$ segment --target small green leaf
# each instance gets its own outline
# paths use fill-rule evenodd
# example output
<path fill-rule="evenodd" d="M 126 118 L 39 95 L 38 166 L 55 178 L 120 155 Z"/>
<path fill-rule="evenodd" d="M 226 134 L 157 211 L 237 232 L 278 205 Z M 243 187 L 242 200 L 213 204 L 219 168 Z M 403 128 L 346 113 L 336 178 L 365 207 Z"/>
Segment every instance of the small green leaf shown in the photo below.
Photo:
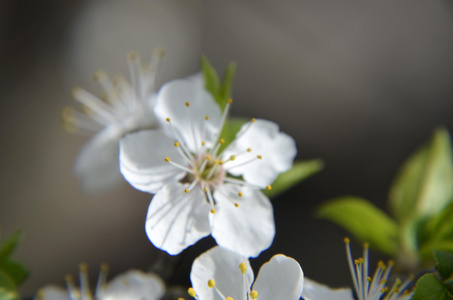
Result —
<path fill-rule="evenodd" d="M 386 214 L 366 200 L 361 198 L 350 196 L 346 196 L 331 200 L 317 208 L 316 217 L 324 218 L 329 220 L 344 228 L 357 238 L 363 242 L 369 242 L 371 246 L 389 255 L 395 254 L 397 249 L 398 231 L 398 224 Z"/>
<path fill-rule="evenodd" d="M 6 259 L 1 262 L 0 263 L 0 270 L 9 275 L 16 285 L 17 286 L 25 280 L 28 275 L 28 271 L 23 265 L 16 261 L 10 259 Z"/>
<path fill-rule="evenodd" d="M 440 273 L 443 279 L 447 279 L 453 275 L 453 253 L 450 253 L 442 251 L 435 250 L 433 251 L 437 264 L 438 272 Z"/>
<path fill-rule="evenodd" d="M 206 56 L 202 56 L 201 59 L 201 66 L 206 90 L 207 90 L 212 94 L 216 101 L 217 101 L 218 90 L 219 90 L 220 85 L 218 76 L 217 72 L 214 68 L 209 61 Z M 222 105 L 219 107 L 223 107 Z"/>
<path fill-rule="evenodd" d="M 264 190 L 264 194 L 270 198 L 274 197 L 283 192 L 287 190 L 298 183 L 311 176 L 317 173 L 323 169 L 323 161 L 319 159 L 312 159 L 314 160 L 302 161 L 296 161 L 291 169 L 288 171 L 279 175 L 272 185 L 272 190 Z"/>
<path fill-rule="evenodd" d="M 18 294 L 16 290 L 16 287 L 13 280 L 6 274 L 4 272 L 0 271 L 0 299 L 3 300 L 18 300 L 20 299 Z"/>
<path fill-rule="evenodd" d="M 391 210 L 396 219 L 402 223 L 407 222 L 422 216 L 431 216 L 436 214 L 442 210 L 453 198 L 453 168 L 451 144 L 448 132 L 445 129 L 441 128 L 436 130 L 430 143 L 424 146 L 414 154 L 404 163 L 391 188 L 389 198 L 389 202 Z"/>
<path fill-rule="evenodd" d="M 230 97 L 231 99 L 233 84 L 234 78 L 236 70 L 237 67 L 235 62 L 231 62 L 226 69 L 223 77 L 223 81 L 220 87 L 219 91 L 219 95 L 221 98 L 223 103 L 225 103 Z"/>
<path fill-rule="evenodd" d="M 414 300 L 449 300 L 453 299 L 453 295 L 449 292 L 446 286 L 433 274 L 429 273 L 424 275 L 417 281 L 414 293 L 411 299 Z"/>
<path fill-rule="evenodd" d="M 7 238 L 0 243 L 0 261 L 4 260 L 5 258 L 11 254 L 11 253 L 15 248 L 16 247 L 20 237 L 20 231 L 16 231 Z"/>

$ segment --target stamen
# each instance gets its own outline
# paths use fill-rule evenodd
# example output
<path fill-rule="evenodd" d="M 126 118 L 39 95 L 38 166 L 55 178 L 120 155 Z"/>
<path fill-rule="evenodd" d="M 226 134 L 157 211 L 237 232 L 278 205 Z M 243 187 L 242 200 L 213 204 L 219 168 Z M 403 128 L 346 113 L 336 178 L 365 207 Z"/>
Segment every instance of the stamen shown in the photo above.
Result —
<path fill-rule="evenodd" d="M 247 269 L 247 265 L 246 262 L 242 262 L 239 266 L 239 270 L 240 269 L 242 274 L 246 274 L 245 273 Z"/>
<path fill-rule="evenodd" d="M 243 136 L 249 129 L 252 125 L 252 124 L 256 122 L 256 119 L 254 118 L 252 118 L 248 124 L 247 122 L 247 126 L 237 134 L 236 139 L 237 139 Z"/>
<path fill-rule="evenodd" d="M 74 283 L 73 277 L 70 275 L 66 275 L 65 278 L 70 297 L 72 298 L 70 299 L 79 299 L 80 297 L 80 293 L 77 289 Z"/>
<path fill-rule="evenodd" d="M 190 125 L 191 129 L 192 136 L 195 147 L 197 147 L 197 151 L 198 149 L 198 144 L 197 139 L 195 133 L 193 118 L 192 110 L 190 108 L 190 102 L 185 102 L 185 106 L 189 108 Z"/>
<path fill-rule="evenodd" d="M 95 113 L 105 120 L 108 120 L 110 124 L 116 121 L 116 119 L 112 107 L 108 105 L 104 102 L 95 96 L 90 93 L 79 87 L 75 87 L 72 92 L 73 97 L 79 102 L 87 107 Z"/>
<path fill-rule="evenodd" d="M 196 292 L 195 291 L 191 286 L 188 290 L 188 294 L 192 297 L 196 299 L 198 299 L 197 296 Z"/>
<path fill-rule="evenodd" d="M 128 64 L 131 81 L 132 86 L 136 95 L 138 99 L 142 99 L 144 98 L 142 92 L 143 90 L 141 82 L 141 61 L 139 53 L 136 51 L 130 51 L 127 56 L 128 60 Z"/>
<path fill-rule="evenodd" d="M 105 289 L 107 280 L 108 270 L 109 272 L 109 267 L 106 263 L 102 263 L 100 266 L 100 272 L 97 283 L 95 293 L 95 298 L 98 298 L 100 292 Z"/>
<path fill-rule="evenodd" d="M 185 189 L 185 193 L 189 193 L 193 188 L 199 181 L 199 180 L 197 177 L 190 185 L 189 187 Z"/>
<path fill-rule="evenodd" d="M 254 300 L 256 300 L 258 297 L 258 292 L 254 290 L 251 290 L 250 293 L 250 297 Z"/>
<path fill-rule="evenodd" d="M 211 207 L 210 213 L 211 212 L 212 214 L 216 214 L 214 213 L 216 212 L 214 207 L 215 206 L 215 202 L 214 202 L 212 194 L 210 189 L 209 186 L 207 186 L 203 188 L 203 191 L 204 189 L 208 198 L 208 202 L 210 203 Z"/>
<path fill-rule="evenodd" d="M 243 162 L 232 166 L 230 166 L 227 168 L 226 169 L 227 171 L 232 169 L 235 168 L 246 165 L 253 162 L 257 160 L 261 160 L 263 157 L 261 155 L 257 155 L 256 157 Z"/>
<path fill-rule="evenodd" d="M 169 117 L 167 117 L 166 120 L 167 121 L 174 136 L 174 137 L 178 142 L 180 146 L 186 155 L 188 158 L 189 156 L 189 160 L 192 161 L 194 160 L 193 156 L 189 150 L 187 148 L 184 142 L 182 141 L 184 141 L 177 132 L 173 126 Z"/>
<path fill-rule="evenodd" d="M 227 177 L 226 177 L 222 180 L 225 182 L 226 182 L 241 186 L 246 186 L 255 189 L 260 189 L 263 187 L 256 185 L 252 184 L 239 179 Z"/>
<path fill-rule="evenodd" d="M 232 103 L 233 102 L 232 99 L 228 99 L 227 102 L 227 103 L 223 112 L 219 126 L 219 130 L 215 139 L 213 140 L 216 141 L 220 138 L 220 135 L 223 130 L 224 125 Z M 216 142 L 215 143 L 216 145 Z"/>
<path fill-rule="evenodd" d="M 344 240 L 346 248 L 348 263 L 350 271 L 352 277 L 355 290 L 357 295 L 360 297 L 360 295 L 358 285 L 357 275 L 354 269 L 353 264 L 350 246 L 350 239 L 346 237 Z"/>
<path fill-rule="evenodd" d="M 181 146 L 180 148 L 180 143 L 175 141 L 174 146 L 177 147 L 178 151 L 183 158 L 184 158 L 191 166 L 193 162 L 192 161 L 186 154 L 186 152 L 182 150 Z"/>
<path fill-rule="evenodd" d="M 87 264 L 83 263 L 79 265 L 79 272 L 80 288 L 82 297 L 84 297 L 90 295 L 89 283 L 88 276 L 88 268 Z"/>
<path fill-rule="evenodd" d="M 165 157 L 164 161 L 171 164 L 176 167 L 188 173 L 193 174 L 194 174 L 194 171 L 193 170 L 189 169 L 186 167 L 172 161 L 171 161 L 170 157 Z"/>

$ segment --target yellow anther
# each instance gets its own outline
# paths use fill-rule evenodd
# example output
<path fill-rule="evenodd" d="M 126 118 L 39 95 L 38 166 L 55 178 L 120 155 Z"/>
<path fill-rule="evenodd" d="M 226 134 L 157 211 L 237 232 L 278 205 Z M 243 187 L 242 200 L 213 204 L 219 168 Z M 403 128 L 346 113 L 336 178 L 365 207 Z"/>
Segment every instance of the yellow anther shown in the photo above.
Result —
<path fill-rule="evenodd" d="M 213 164 L 218 164 L 219 163 L 219 159 L 218 161 L 217 159 L 213 161 Z"/>
<path fill-rule="evenodd" d="M 204 192 L 207 192 L 207 188 L 205 186 L 203 189 Z"/>
<path fill-rule="evenodd" d="M 219 161 L 219 165 L 223 165 L 224 162 L 220 160 Z"/>
<path fill-rule="evenodd" d="M 394 261 L 393 260 L 389 260 L 388 263 L 389 266 L 393 266 L 394 265 Z"/>
<path fill-rule="evenodd" d="M 165 157 L 164 161 L 166 162 L 170 162 L 170 157 Z"/>
<path fill-rule="evenodd" d="M 395 281 L 395 285 L 398 286 L 402 283 L 401 280 L 402 279 L 397 278 Z"/>
<path fill-rule="evenodd" d="M 189 193 L 189 189 L 186 188 L 184 191 L 185 193 Z"/>
<path fill-rule="evenodd" d="M 226 300 L 235 300 L 231 297 L 227 297 Z"/>
<path fill-rule="evenodd" d="M 349 244 L 350 243 L 350 239 L 347 237 L 345 237 L 344 240 L 345 243 Z"/>
<path fill-rule="evenodd" d="M 178 300 L 186 300 L 184 298 L 180 297 L 179 296 Z"/>
<path fill-rule="evenodd" d="M 242 192 L 238 192 L 238 196 L 241 197 L 243 196 L 243 193 Z"/>
<path fill-rule="evenodd" d="M 268 191 L 272 189 L 271 185 L 267 185 L 266 187 L 266 191 L 267 189 Z"/>
<path fill-rule="evenodd" d="M 108 272 L 109 270 L 109 265 L 106 263 L 101 263 L 100 266 L 101 270 L 105 272 Z"/>
<path fill-rule="evenodd" d="M 369 243 L 365 242 L 363 245 L 364 248 L 367 249 L 369 248 Z"/>
<path fill-rule="evenodd" d="M 368 276 L 367 279 L 368 282 L 371 282 L 371 277 Z"/>
<path fill-rule="evenodd" d="M 236 203 L 234 204 L 236 208 L 239 207 L 239 203 Z"/>
<path fill-rule="evenodd" d="M 220 139 L 219 142 L 220 144 L 224 144 L 225 142 L 225 140 L 224 139 Z"/>
<path fill-rule="evenodd" d="M 65 276 L 65 281 L 69 283 L 75 282 L 74 281 L 72 275 L 68 274 Z"/>
<path fill-rule="evenodd" d="M 170 118 L 168 116 L 166 119 L 167 122 L 170 122 Z"/>
<path fill-rule="evenodd" d="M 207 114 L 205 117 L 205 120 L 209 120 L 209 116 Z"/>
<path fill-rule="evenodd" d="M 131 62 L 136 61 L 139 57 L 139 53 L 136 51 L 130 51 L 127 56 L 127 57 Z"/>
<path fill-rule="evenodd" d="M 228 104 L 232 104 L 233 102 L 233 100 L 231 98 L 227 100 L 227 102 Z"/>
<path fill-rule="evenodd" d="M 180 146 L 179 142 L 175 142 L 174 145 L 175 147 L 179 147 Z"/>
<path fill-rule="evenodd" d="M 359 264 L 359 260 L 357 259 L 355 259 L 354 262 L 355 265 L 358 265 Z"/>
<path fill-rule="evenodd" d="M 380 279 L 380 284 L 386 284 L 387 282 L 387 280 L 386 279 L 382 279 L 381 281 Z"/>
<path fill-rule="evenodd" d="M 234 156 L 236 155 L 231 155 L 230 158 L 231 161 L 234 161 L 236 157 Z"/>
<path fill-rule="evenodd" d="M 250 297 L 255 300 L 256 299 L 258 298 L 258 292 L 255 290 L 251 290 L 250 293 Z"/>
<path fill-rule="evenodd" d="M 205 141 L 202 141 L 201 144 L 203 147 L 205 145 Z"/>
<path fill-rule="evenodd" d="M 253 118 L 251 120 L 252 123 L 256 122 L 256 120 L 257 119 Z"/>
<path fill-rule="evenodd" d="M 209 161 L 210 159 L 211 161 L 211 156 L 210 155 L 206 155 L 205 158 L 205 159 Z"/>
<path fill-rule="evenodd" d="M 195 298 L 196 297 L 196 293 L 194 289 L 191 287 L 188 289 L 188 293 L 190 296 Z"/>
<path fill-rule="evenodd" d="M 94 74 L 93 79 L 98 82 L 102 82 L 102 81 L 106 80 L 107 76 L 106 72 L 102 70 L 99 70 Z"/>
<path fill-rule="evenodd" d="M 215 280 L 213 279 L 208 280 L 208 284 L 207 282 L 209 288 L 211 288 L 215 287 Z"/>
<path fill-rule="evenodd" d="M 69 106 L 65 106 L 62 111 L 62 116 L 64 120 L 69 121 L 70 121 L 74 119 L 75 109 Z"/>
<path fill-rule="evenodd" d="M 71 93 L 74 98 L 76 98 L 79 93 L 83 92 L 83 89 L 81 87 L 77 86 L 73 88 Z"/>
<path fill-rule="evenodd" d="M 215 212 L 217 211 L 213 208 L 209 211 L 213 214 L 217 213 Z"/>
<path fill-rule="evenodd" d="M 247 152 L 251 152 L 253 150 L 251 148 L 247 148 Z"/>
<path fill-rule="evenodd" d="M 240 269 L 242 274 L 246 274 L 245 273 L 247 269 L 247 265 L 246 262 L 242 262 L 239 266 L 239 270 Z"/>
<path fill-rule="evenodd" d="M 257 155 L 257 158 L 261 160 L 262 158 L 262 156 L 261 155 Z"/>
<path fill-rule="evenodd" d="M 190 105 L 190 103 L 189 102 L 185 102 L 185 104 L 188 108 Z"/>
<path fill-rule="evenodd" d="M 80 265 L 79 263 L 79 268 L 80 272 L 87 272 L 88 270 L 88 265 L 85 263 L 81 263 Z"/>

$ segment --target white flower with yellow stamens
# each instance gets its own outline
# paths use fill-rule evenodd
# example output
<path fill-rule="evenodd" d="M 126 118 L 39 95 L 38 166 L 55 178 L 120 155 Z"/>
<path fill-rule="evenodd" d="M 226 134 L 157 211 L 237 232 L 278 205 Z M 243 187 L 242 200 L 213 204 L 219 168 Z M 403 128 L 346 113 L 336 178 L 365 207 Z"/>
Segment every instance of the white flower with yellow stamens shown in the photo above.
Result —
<path fill-rule="evenodd" d="M 150 64 L 142 65 L 138 53 L 134 52 L 129 53 L 128 60 L 131 83 L 122 77 L 110 79 L 104 71 L 97 71 L 94 77 L 103 89 L 103 95 L 99 98 L 79 87 L 74 88 L 73 96 L 82 106 L 82 112 L 71 107 L 66 107 L 63 111 L 63 117 L 65 128 L 78 133 L 91 135 L 95 133 L 91 140 L 83 147 L 75 162 L 74 173 L 80 179 L 83 191 L 89 194 L 97 194 L 107 191 L 123 181 L 118 164 L 118 142 L 125 134 L 139 130 L 154 128 L 158 125 L 153 111 L 156 95 L 154 91 L 157 72 L 164 54 L 163 49 L 159 48 L 154 51 Z"/>
<path fill-rule="evenodd" d="M 236 253 L 222 247 L 217 246 L 199 256 L 194 262 L 192 266 L 191 275 L 192 288 L 189 289 L 189 295 L 198 300 L 247 300 L 251 299 L 256 300 L 273 300 L 277 299 L 296 300 L 300 298 L 303 289 L 304 281 L 304 277 L 303 272 L 298 262 L 291 258 L 280 254 L 273 256 L 271 260 L 262 266 L 254 283 L 254 275 L 248 260 L 244 257 Z"/>
<path fill-rule="evenodd" d="M 366 243 L 364 244 L 363 257 L 355 260 L 352 259 L 349 238 L 345 238 L 346 250 L 348 263 L 352 278 L 354 287 L 358 300 L 409 300 L 412 294 L 406 289 L 413 278 L 410 278 L 403 282 L 397 278 L 391 286 L 387 286 L 389 276 L 394 262 L 390 261 L 387 266 L 381 261 L 378 263 L 378 267 L 372 278 L 368 276 L 369 267 L 368 262 L 368 251 L 369 245 Z M 332 299 L 353 300 L 352 293 L 345 289 L 340 289 L 334 290 L 313 281 L 307 282 L 307 287 L 301 295 L 306 300 L 328 300 Z"/>
<path fill-rule="evenodd" d="M 198 84 L 187 80 L 176 80 L 163 86 L 158 95 L 155 111 L 163 131 L 154 130 L 137 132 L 128 135 L 120 141 L 120 169 L 125 178 L 137 189 L 156 194 L 150 203 L 146 223 L 146 231 L 149 238 L 155 246 L 172 254 L 177 254 L 200 239 L 211 234 L 218 244 L 247 257 L 256 256 L 271 245 L 275 234 L 273 210 L 270 200 L 259 190 L 265 188 L 271 189 L 270 185 L 280 173 L 290 169 L 296 154 L 295 142 L 292 138 L 281 132 L 275 123 L 263 120 L 254 120 L 243 125 L 236 138 L 224 151 L 219 151 L 224 141 L 221 134 L 231 104 L 229 100 L 223 113 L 210 94 Z"/>
<path fill-rule="evenodd" d="M 114 279 L 107 284 L 108 265 L 102 264 L 100 273 L 94 294 L 91 291 L 89 286 L 87 266 L 84 264 L 80 264 L 80 287 L 77 288 L 71 275 L 66 275 L 67 289 L 52 285 L 49 285 L 39 290 L 35 300 L 122 300 L 126 299 L 131 300 L 159 300 L 164 294 L 165 290 L 165 286 L 162 280 L 156 275 L 151 273 L 147 273 L 137 270 L 131 270 L 114 278 Z"/>

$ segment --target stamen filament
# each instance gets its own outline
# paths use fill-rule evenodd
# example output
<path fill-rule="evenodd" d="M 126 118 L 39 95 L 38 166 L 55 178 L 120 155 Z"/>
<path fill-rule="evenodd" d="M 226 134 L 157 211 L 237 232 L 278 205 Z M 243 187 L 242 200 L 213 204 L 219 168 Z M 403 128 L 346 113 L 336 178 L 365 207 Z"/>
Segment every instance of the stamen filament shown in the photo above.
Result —
<path fill-rule="evenodd" d="M 184 166 L 179 164 L 172 161 L 171 160 L 169 157 L 166 157 L 165 160 L 165 162 L 167 162 L 180 169 L 188 173 L 193 174 L 194 174 L 194 171 Z"/>
<path fill-rule="evenodd" d="M 107 264 L 103 263 L 100 267 L 100 272 L 97 283 L 95 293 L 95 298 L 97 298 L 98 297 L 100 292 L 105 289 L 109 267 Z"/>
<path fill-rule="evenodd" d="M 221 119 L 219 126 L 219 130 L 215 139 L 214 140 L 216 144 L 219 141 L 221 133 L 223 130 L 224 125 L 232 103 L 232 101 L 233 100 L 229 99 L 228 100 L 223 113 Z"/>
<path fill-rule="evenodd" d="M 98 98 L 90 93 L 79 87 L 74 88 L 72 93 L 74 98 L 80 103 L 84 105 L 100 116 L 102 118 L 109 121 L 110 124 L 116 121 L 112 107 L 103 102 Z"/>
<path fill-rule="evenodd" d="M 179 144 L 184 152 L 189 157 L 192 162 L 194 160 L 193 156 L 189 150 L 187 148 L 183 140 L 177 132 L 173 126 L 169 118 L 167 118 L 167 121 L 173 134 L 175 139 L 179 142 Z"/>
<path fill-rule="evenodd" d="M 262 187 L 257 185 L 252 184 L 239 179 L 227 177 L 226 177 L 222 180 L 225 182 L 231 183 L 236 185 L 245 186 L 255 189 L 262 189 Z"/>
<path fill-rule="evenodd" d="M 236 165 L 230 166 L 224 169 L 227 171 L 237 167 L 243 166 L 248 164 L 257 160 L 261 160 L 262 158 L 259 154 L 258 156 L 243 162 Z"/>
<path fill-rule="evenodd" d="M 245 130 L 240 131 L 236 137 L 236 139 L 237 139 L 244 135 L 252 125 L 252 124 L 256 122 L 256 119 L 254 118 L 252 118 L 250 122 L 247 123 L 247 127 L 245 128 L 243 129 Z"/>

